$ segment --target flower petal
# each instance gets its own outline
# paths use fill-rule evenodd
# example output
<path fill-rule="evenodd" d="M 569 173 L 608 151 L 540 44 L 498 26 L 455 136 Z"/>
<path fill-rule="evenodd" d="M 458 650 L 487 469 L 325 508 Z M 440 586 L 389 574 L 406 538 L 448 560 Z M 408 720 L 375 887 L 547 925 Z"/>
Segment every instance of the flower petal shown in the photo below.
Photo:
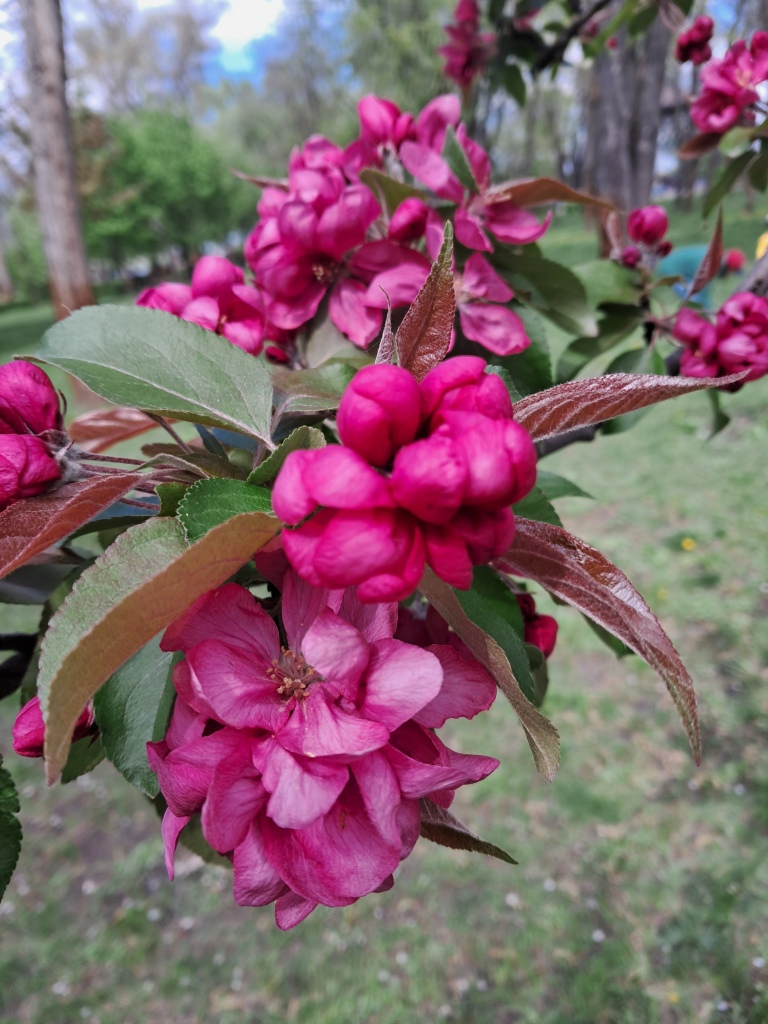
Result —
<path fill-rule="evenodd" d="M 349 779 L 349 770 L 346 765 L 330 763 L 294 755 L 284 748 L 279 741 L 272 741 L 265 755 L 263 777 L 264 785 L 270 795 L 266 813 L 280 828 L 293 829 L 304 828 L 329 811 L 344 789 Z"/>
<path fill-rule="evenodd" d="M 464 659 L 451 647 L 444 645 L 431 645 L 426 649 L 438 659 L 443 670 L 443 681 L 438 695 L 413 716 L 415 721 L 428 728 L 440 728 L 448 719 L 459 718 L 470 719 L 493 704 L 497 691 L 494 679 L 475 659 Z"/>
<path fill-rule="evenodd" d="M 504 356 L 518 353 L 529 347 L 531 342 L 527 335 L 523 322 L 513 311 L 503 306 L 475 302 L 459 305 L 459 315 L 462 331 L 467 338 L 480 344 L 495 354 Z"/>
<path fill-rule="evenodd" d="M 235 850 L 233 860 L 234 874 L 233 895 L 237 904 L 243 906 L 265 906 L 286 893 L 286 885 L 268 859 L 263 841 L 260 823 L 257 821 L 252 824 L 246 837 Z"/>
<path fill-rule="evenodd" d="M 380 640 L 372 645 L 370 666 L 365 680 L 365 697 L 360 710 L 372 721 L 380 722 L 391 732 L 414 715 L 438 695 L 442 683 L 443 673 L 439 660 L 427 651 L 394 639 Z"/>
<path fill-rule="evenodd" d="M 364 349 L 375 339 L 381 330 L 382 322 L 381 312 L 366 303 L 366 287 L 362 282 L 346 279 L 337 283 L 330 294 L 329 315 L 332 323 L 358 347 Z"/>
<path fill-rule="evenodd" d="M 235 849 L 245 839 L 253 821 L 266 805 L 268 796 L 259 774 L 253 764 L 251 742 L 244 738 L 241 746 L 216 767 L 202 812 L 202 826 L 206 841 L 220 853 L 225 854 Z"/>
<path fill-rule="evenodd" d="M 308 664 L 325 678 L 324 688 L 336 691 L 334 695 L 342 695 L 350 700 L 355 700 L 360 681 L 369 663 L 369 645 L 357 630 L 348 621 L 326 609 L 316 619 L 304 637 L 302 652 Z"/>
<path fill-rule="evenodd" d="M 262 659 L 254 659 L 252 655 L 215 640 L 207 640 L 193 648 L 187 658 L 194 685 L 198 687 L 213 709 L 217 720 L 236 729 L 261 728 L 273 732 L 282 726 L 286 717 L 286 705 L 277 692 L 278 682 L 266 673 L 274 666 Z"/>

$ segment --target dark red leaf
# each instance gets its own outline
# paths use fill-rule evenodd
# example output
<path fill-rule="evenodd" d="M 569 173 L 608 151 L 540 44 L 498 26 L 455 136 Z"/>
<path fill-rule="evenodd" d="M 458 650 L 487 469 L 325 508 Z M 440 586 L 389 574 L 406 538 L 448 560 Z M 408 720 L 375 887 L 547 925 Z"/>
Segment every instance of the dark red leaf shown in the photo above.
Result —
<path fill-rule="evenodd" d="M 394 343 L 394 337 L 392 329 L 392 320 L 391 307 L 388 302 L 387 314 L 375 362 L 378 364 L 388 364 L 393 362 L 395 350 Z"/>
<path fill-rule="evenodd" d="M 577 428 L 601 423 L 613 418 L 690 392 L 723 386 L 740 380 L 746 373 L 716 378 L 669 377 L 650 374 L 632 374 L 616 373 L 588 379 L 568 382 L 523 398 L 514 405 L 514 417 L 530 434 L 535 441 Z"/>
<path fill-rule="evenodd" d="M 689 290 L 689 295 L 694 295 L 703 289 L 719 273 L 722 262 L 724 248 L 722 232 L 722 206 L 718 215 L 716 227 L 706 252 L 698 269 Z"/>
<path fill-rule="evenodd" d="M 612 203 L 574 189 L 559 180 L 544 177 L 511 182 L 500 185 L 490 190 L 485 197 L 486 204 L 511 201 L 522 207 L 537 205 L 552 202 L 566 202 L 597 206 L 609 210 L 614 208 Z"/>
<path fill-rule="evenodd" d="M 134 408 L 116 406 L 111 408 L 86 413 L 78 417 L 69 425 L 68 432 L 73 441 L 84 450 L 94 453 L 102 452 L 117 443 L 143 433 L 157 427 L 157 423 L 144 413 Z"/>
<path fill-rule="evenodd" d="M 561 528 L 548 524 L 516 517 L 515 539 L 510 550 L 494 564 L 500 571 L 534 580 L 557 597 L 567 602 L 620 639 L 657 671 L 664 681 L 677 707 L 689 738 L 696 761 L 700 761 L 701 745 L 695 694 L 692 681 L 671 641 L 643 599 L 624 574 L 598 551 Z"/>
<path fill-rule="evenodd" d="M 722 135 L 718 133 L 700 133 L 687 140 L 678 151 L 678 156 L 683 159 L 695 159 L 708 152 L 714 149 L 719 145 Z"/>
<path fill-rule="evenodd" d="M 26 562 L 32 557 L 71 533 L 112 504 L 133 487 L 140 478 L 137 474 L 127 473 L 93 478 L 86 481 L 68 484 L 42 495 L 18 501 L 0 513 L 0 578 Z"/>
<path fill-rule="evenodd" d="M 255 175 L 250 175 L 231 167 L 230 171 L 235 177 L 261 188 L 274 188 L 285 192 L 289 192 L 289 184 L 288 179 L 280 179 Z"/>
<path fill-rule="evenodd" d="M 446 809 L 441 807 L 429 799 L 424 798 L 420 799 L 421 826 L 420 835 L 425 838 L 439 845 L 454 849 L 476 852 L 497 858 L 513 865 L 518 863 L 500 847 L 483 840 L 468 829 Z"/>
<path fill-rule="evenodd" d="M 454 322 L 455 306 L 454 282 L 452 269 L 453 235 L 451 224 L 447 222 L 442 247 L 426 281 L 404 318 L 397 332 L 395 343 L 399 365 L 410 371 L 417 380 L 422 380 L 430 370 L 442 360 L 448 351 Z"/>

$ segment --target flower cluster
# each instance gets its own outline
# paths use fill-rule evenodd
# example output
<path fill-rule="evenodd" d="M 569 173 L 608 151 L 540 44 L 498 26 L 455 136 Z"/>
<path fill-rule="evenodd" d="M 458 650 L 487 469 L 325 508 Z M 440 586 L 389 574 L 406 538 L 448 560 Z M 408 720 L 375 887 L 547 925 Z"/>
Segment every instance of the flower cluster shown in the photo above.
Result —
<path fill-rule="evenodd" d="M 672 335 L 684 345 L 681 361 L 681 374 L 693 377 L 717 377 L 748 370 L 744 381 L 753 381 L 768 373 L 768 299 L 748 292 L 741 292 L 731 296 L 718 311 L 714 323 L 688 308 L 681 309 Z"/>
<path fill-rule="evenodd" d="M 541 651 L 545 658 L 549 658 L 553 652 L 556 643 L 558 624 L 554 617 L 537 613 L 534 598 L 528 593 L 517 593 L 516 598 L 522 614 L 524 626 L 524 642 L 536 647 Z"/>
<path fill-rule="evenodd" d="M 195 267 L 190 285 L 168 282 L 144 290 L 136 299 L 137 305 L 166 311 L 223 336 L 242 349 L 254 355 L 261 353 L 265 339 L 283 342 L 289 341 L 287 335 L 270 323 L 262 295 L 257 289 L 244 283 L 243 270 L 222 257 L 207 256 L 200 259 Z M 281 358 L 281 349 L 267 352 Z"/>
<path fill-rule="evenodd" d="M 414 591 L 427 563 L 442 579 L 462 589 L 471 586 L 473 566 L 488 562 L 508 549 L 514 534 L 514 516 L 509 506 L 525 497 L 536 479 L 536 452 L 528 433 L 513 420 L 509 393 L 499 377 L 485 373 L 485 361 L 475 357 L 455 357 L 431 370 L 419 385 L 407 370 L 387 365 L 369 366 L 358 372 L 342 398 L 337 421 L 342 446 L 290 453 L 272 491 L 274 511 L 286 524 L 301 526 L 282 535 L 286 553 L 299 575 L 318 587 L 357 586 L 361 602 L 401 600 Z"/>
<path fill-rule="evenodd" d="M 454 13 L 454 22 L 444 27 L 450 42 L 438 48 L 438 53 L 445 58 L 444 75 L 449 79 L 454 81 L 464 90 L 469 90 L 476 76 L 481 74 L 493 52 L 495 41 L 495 34 L 479 32 L 480 15 L 477 0 L 458 0 Z"/>
<path fill-rule="evenodd" d="M 481 666 L 447 646 L 416 647 L 392 638 L 398 614 L 395 604 L 361 605 L 349 591 L 330 592 L 309 586 L 279 559 L 279 552 L 256 560 L 263 572 L 281 591 L 280 607 L 286 645 L 281 647 L 278 625 L 246 589 L 230 583 L 202 597 L 166 631 L 161 647 L 185 655 L 173 672 L 177 698 L 166 739 L 148 745 L 150 761 L 168 805 L 163 824 L 167 868 L 172 878 L 175 845 L 191 816 L 200 813 L 203 834 L 210 845 L 234 863 L 234 898 L 240 905 L 261 906 L 274 902 L 277 925 L 285 930 L 299 924 L 317 905 L 346 906 L 369 893 L 391 888 L 393 870 L 411 851 L 420 833 L 420 799 L 448 807 L 458 786 L 481 780 L 499 765 L 494 758 L 456 753 L 444 745 L 434 731 L 450 718 L 471 717 L 491 706 L 495 696 L 495 682 Z"/>
<path fill-rule="evenodd" d="M 755 113 L 751 108 L 760 98 L 756 87 L 768 78 L 768 32 L 761 31 L 754 34 L 748 47 L 745 40 L 739 40 L 730 48 L 722 59 L 710 62 L 702 72 L 702 89 L 690 108 L 691 118 L 698 129 L 706 133 L 723 134 L 736 125 L 749 125 L 755 122 Z"/>
<path fill-rule="evenodd" d="M 35 696 L 23 706 L 15 721 L 12 734 L 13 750 L 21 756 L 33 758 L 43 757 L 44 751 L 45 727 L 39 697 Z M 92 704 L 89 703 L 80 715 L 75 726 L 72 741 L 74 743 L 83 738 L 96 736 L 99 731 L 95 721 Z"/>
<path fill-rule="evenodd" d="M 663 238 L 669 227 L 668 216 L 664 208 L 655 204 L 631 210 L 627 222 L 627 232 L 631 240 L 636 244 L 625 247 L 620 254 L 619 261 L 625 266 L 632 269 L 642 265 L 652 268 L 656 260 L 669 254 L 672 249 L 672 244 Z"/>
<path fill-rule="evenodd" d="M 0 511 L 19 499 L 35 496 L 46 490 L 61 477 L 61 469 L 52 454 L 51 435 L 61 431 L 63 422 L 58 395 L 49 378 L 39 367 L 24 361 L 14 361 L 0 367 Z"/>
<path fill-rule="evenodd" d="M 388 100 L 369 95 L 359 102 L 360 136 L 345 149 L 320 136 L 313 136 L 290 157 L 288 179 L 265 186 L 258 205 L 259 221 L 245 242 L 245 260 L 254 278 L 249 284 L 237 266 L 219 257 L 204 257 L 195 268 L 191 286 L 163 283 L 140 294 L 138 304 L 162 309 L 221 334 L 255 355 L 265 346 L 268 359 L 290 361 L 297 333 L 308 327 L 326 298 L 330 322 L 357 346 L 365 349 L 381 333 L 384 311 L 412 303 L 426 279 L 443 237 L 443 217 L 419 195 L 406 198 L 394 210 L 385 209 L 360 177 L 370 167 L 403 181 L 407 172 L 441 199 L 456 205 L 447 215 L 454 220 L 457 240 L 475 252 L 457 272 L 457 298 L 461 327 L 467 338 L 500 355 L 514 354 L 530 344 L 520 320 L 507 306 L 514 294 L 479 253 L 493 251 L 493 240 L 519 245 L 539 240 L 549 225 L 517 206 L 502 186 L 491 188 L 489 154 L 469 138 L 460 118 L 460 100 L 451 94 L 435 98 L 415 118 Z M 476 182 L 470 190 L 457 179 L 443 154 L 447 131 L 453 129 Z"/>
<path fill-rule="evenodd" d="M 703 15 L 696 18 L 690 29 L 679 36 L 675 48 L 675 59 L 681 63 L 690 62 L 697 66 L 705 63 L 711 59 L 712 55 L 710 44 L 714 29 L 714 22 L 710 17 Z"/>

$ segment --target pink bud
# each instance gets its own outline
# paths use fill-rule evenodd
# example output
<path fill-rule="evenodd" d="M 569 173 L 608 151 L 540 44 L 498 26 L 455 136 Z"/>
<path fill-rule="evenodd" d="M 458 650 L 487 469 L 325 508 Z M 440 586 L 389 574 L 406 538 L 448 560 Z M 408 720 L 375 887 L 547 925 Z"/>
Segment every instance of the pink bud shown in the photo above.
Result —
<path fill-rule="evenodd" d="M 202 296 L 210 296 L 217 300 L 220 306 L 226 306 L 231 295 L 232 287 L 243 283 L 244 277 L 243 270 L 226 259 L 218 256 L 204 256 L 196 264 L 192 277 L 192 296 L 196 299 Z"/>
<path fill-rule="evenodd" d="M 0 366 L 0 433 L 31 434 L 38 435 L 50 430 L 61 430 L 63 425 L 58 394 L 45 372 L 34 364 L 19 360 Z"/>
<path fill-rule="evenodd" d="M 374 466 L 385 466 L 390 462 L 398 449 L 414 440 L 421 422 L 421 395 L 418 383 L 408 371 L 392 365 L 381 364 L 362 368 L 355 376 L 345 391 L 338 411 L 337 424 L 342 443 L 355 451 Z"/>
<path fill-rule="evenodd" d="M 623 249 L 620 256 L 620 261 L 622 265 L 630 269 L 634 269 L 640 264 L 642 257 L 640 250 L 636 246 L 632 245 L 633 246 L 628 246 Z"/>
<path fill-rule="evenodd" d="M 396 502 L 425 523 L 446 524 L 461 506 L 468 477 L 467 465 L 459 448 L 449 436 L 433 435 L 426 439 L 417 441 L 400 449 L 395 458 L 391 480 L 393 498 Z"/>
<path fill-rule="evenodd" d="M 673 244 L 668 240 L 663 240 L 657 245 L 656 250 L 657 255 L 662 258 L 670 254 L 673 249 Z"/>
<path fill-rule="evenodd" d="M 430 209 L 423 201 L 414 196 L 403 201 L 397 208 L 391 217 L 388 229 L 388 237 L 394 241 L 404 243 L 411 243 L 423 237 L 425 233 Z"/>
<path fill-rule="evenodd" d="M 617 48 L 618 44 L 616 37 L 612 36 L 606 40 L 606 45 L 609 49 L 614 50 Z"/>
<path fill-rule="evenodd" d="M 649 205 L 632 211 L 629 215 L 627 225 L 628 234 L 633 241 L 649 246 L 655 246 L 662 239 L 668 228 L 668 217 L 666 211 L 661 206 Z"/>
<path fill-rule="evenodd" d="M 180 316 L 184 308 L 192 299 L 192 290 L 190 286 L 172 282 L 164 282 L 157 286 L 146 289 L 139 294 L 135 301 L 136 305 L 168 312 Z"/>
<path fill-rule="evenodd" d="M 526 592 L 524 593 L 516 593 L 515 596 L 524 621 L 527 621 L 536 615 L 536 607 L 534 597 L 530 594 Z"/>
<path fill-rule="evenodd" d="M 50 455 L 46 446 L 40 438 L 27 434 L 1 434 L 0 439 L 0 510 L 21 499 L 37 495 L 48 489 L 51 484 L 60 477 L 59 467 Z"/>
<path fill-rule="evenodd" d="M 451 437 L 467 468 L 467 472 L 462 504 L 481 508 L 487 511 L 495 511 L 521 500 L 535 484 L 537 456 L 533 442 L 525 429 L 512 420 L 492 420 L 477 412 L 446 412 L 444 423 L 433 436 Z"/>
<path fill-rule="evenodd" d="M 546 659 L 553 653 L 556 642 L 558 627 L 558 623 L 552 616 L 535 614 L 532 619 L 526 622 L 524 628 L 524 639 L 526 643 L 531 644 L 539 649 Z"/>
<path fill-rule="evenodd" d="M 13 746 L 16 753 L 25 757 L 43 757 L 45 729 L 39 697 L 35 696 L 22 708 L 17 717 L 12 730 Z M 94 718 L 92 705 L 89 703 L 78 718 L 72 739 L 74 743 L 88 735 L 95 735 L 98 731 Z"/>
<path fill-rule="evenodd" d="M 738 249 L 731 249 L 726 251 L 724 260 L 724 264 L 728 271 L 735 273 L 740 273 L 745 264 L 746 258 L 744 252 Z"/>

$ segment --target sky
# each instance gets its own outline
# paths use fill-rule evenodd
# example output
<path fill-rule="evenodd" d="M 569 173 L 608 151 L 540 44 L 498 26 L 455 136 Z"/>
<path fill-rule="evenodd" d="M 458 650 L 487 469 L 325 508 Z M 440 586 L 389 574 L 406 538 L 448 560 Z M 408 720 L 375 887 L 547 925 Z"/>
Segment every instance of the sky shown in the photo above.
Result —
<path fill-rule="evenodd" d="M 253 67 L 253 56 L 249 53 L 248 46 L 250 42 L 269 34 L 274 28 L 277 20 L 284 7 L 284 0 L 226 0 L 222 15 L 210 34 L 221 44 L 221 49 L 217 56 L 219 64 L 223 72 L 235 75 L 250 72 Z M 169 5 L 168 0 L 137 0 L 138 9 L 159 8 Z"/>

